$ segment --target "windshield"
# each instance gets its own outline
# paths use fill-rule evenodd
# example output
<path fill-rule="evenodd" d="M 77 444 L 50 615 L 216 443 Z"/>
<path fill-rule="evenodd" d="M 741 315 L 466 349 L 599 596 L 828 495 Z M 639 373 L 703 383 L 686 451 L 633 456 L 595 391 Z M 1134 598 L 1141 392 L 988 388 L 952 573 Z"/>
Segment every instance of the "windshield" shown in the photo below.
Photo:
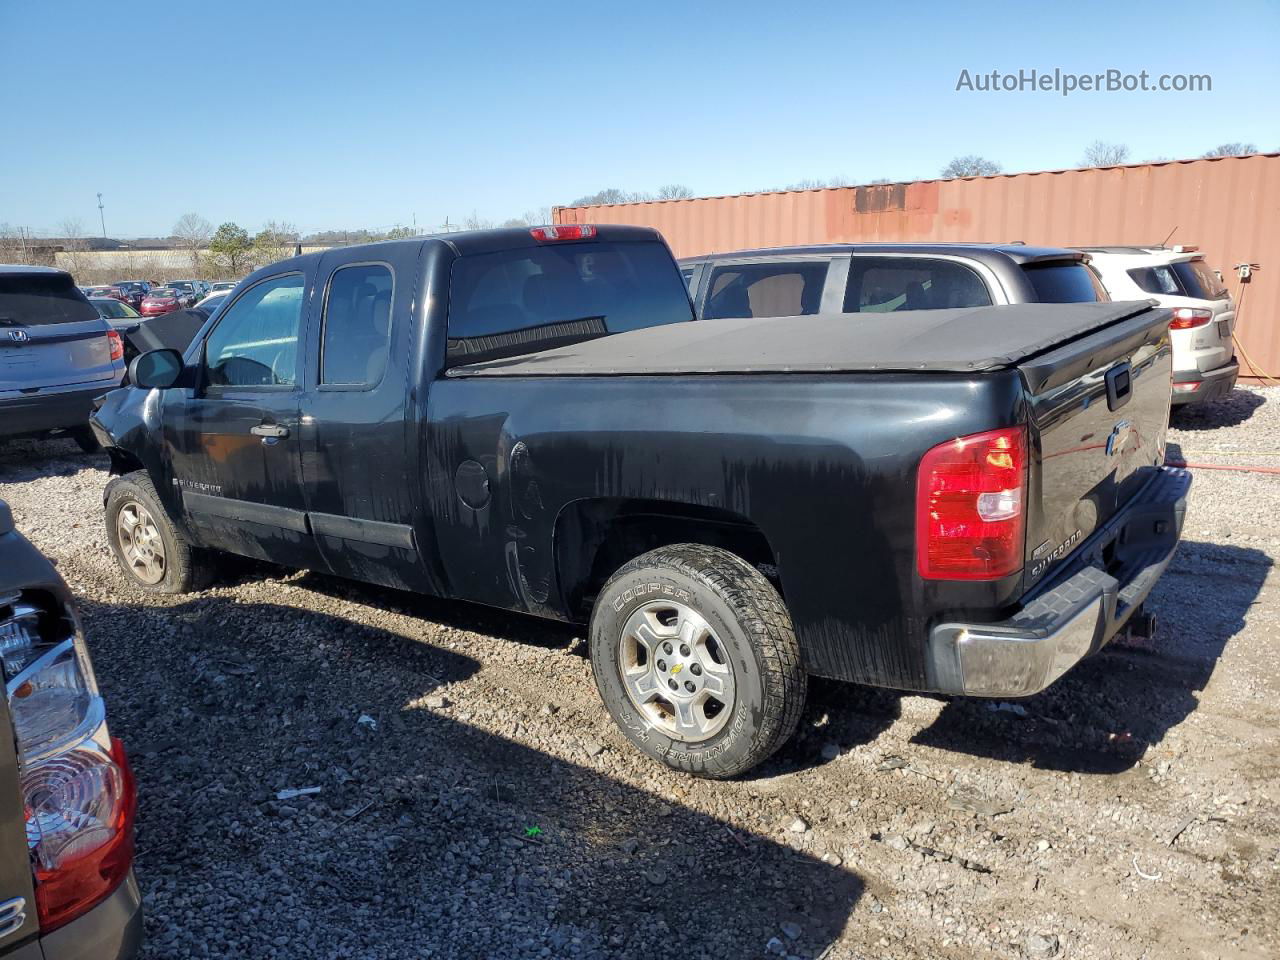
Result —
<path fill-rule="evenodd" d="M 172 299 L 177 296 L 177 292 L 171 289 L 165 288 L 157 290 L 153 290 L 148 296 L 149 299 Z"/>
<path fill-rule="evenodd" d="M 65 274 L 22 274 L 0 275 L 0 327 L 28 326 L 97 320 L 97 313 L 74 284 L 70 276 Z"/>
<path fill-rule="evenodd" d="M 666 246 L 656 242 L 600 242 L 543 245 L 458 258 L 452 270 L 448 327 L 448 355 L 455 362 L 472 362 L 533 352 L 614 333 L 693 320 L 690 300 L 683 280 Z"/>
<path fill-rule="evenodd" d="M 107 318 L 128 318 L 139 316 L 130 306 L 114 299 L 96 299 L 91 302 L 101 316 Z"/>

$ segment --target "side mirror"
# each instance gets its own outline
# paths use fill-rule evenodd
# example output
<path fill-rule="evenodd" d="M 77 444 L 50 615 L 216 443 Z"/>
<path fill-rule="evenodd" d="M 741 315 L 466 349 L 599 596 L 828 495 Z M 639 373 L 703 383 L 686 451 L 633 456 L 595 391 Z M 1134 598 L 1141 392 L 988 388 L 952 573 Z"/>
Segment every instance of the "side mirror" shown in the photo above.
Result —
<path fill-rule="evenodd" d="M 183 369 L 183 357 L 174 349 L 161 349 L 146 352 L 134 358 L 128 368 L 129 381 L 136 386 L 147 389 L 156 388 L 162 389 L 172 387 L 177 381 Z"/>

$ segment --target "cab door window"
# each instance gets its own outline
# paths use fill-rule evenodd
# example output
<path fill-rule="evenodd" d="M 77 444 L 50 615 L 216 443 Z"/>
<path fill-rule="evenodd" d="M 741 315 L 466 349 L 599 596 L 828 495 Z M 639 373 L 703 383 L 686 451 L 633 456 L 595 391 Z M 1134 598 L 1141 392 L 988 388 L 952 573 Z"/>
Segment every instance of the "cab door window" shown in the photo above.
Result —
<path fill-rule="evenodd" d="M 299 331 L 304 289 L 304 277 L 299 272 L 266 279 L 250 288 L 223 312 L 220 320 L 206 340 L 204 362 L 206 386 L 213 388 L 253 388 L 292 387 L 297 384 Z"/>
<path fill-rule="evenodd" d="M 330 280 L 325 304 L 321 353 L 321 384 L 353 386 L 373 386 L 379 383 L 386 368 L 389 347 L 391 310 L 393 299 L 393 277 L 391 269 L 382 262 L 345 266 L 335 270 Z"/>

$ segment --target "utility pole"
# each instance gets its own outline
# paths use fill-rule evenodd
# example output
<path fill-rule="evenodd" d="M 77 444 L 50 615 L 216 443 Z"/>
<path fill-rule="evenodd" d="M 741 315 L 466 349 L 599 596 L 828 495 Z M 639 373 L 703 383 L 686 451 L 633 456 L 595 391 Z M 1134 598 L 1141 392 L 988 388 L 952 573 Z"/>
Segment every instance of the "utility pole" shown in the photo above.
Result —
<path fill-rule="evenodd" d="M 102 233 L 104 240 L 107 239 L 107 235 L 105 225 L 104 206 L 102 200 L 102 192 L 97 193 L 98 204 L 98 208 L 100 212 L 100 220 L 102 228 Z"/>

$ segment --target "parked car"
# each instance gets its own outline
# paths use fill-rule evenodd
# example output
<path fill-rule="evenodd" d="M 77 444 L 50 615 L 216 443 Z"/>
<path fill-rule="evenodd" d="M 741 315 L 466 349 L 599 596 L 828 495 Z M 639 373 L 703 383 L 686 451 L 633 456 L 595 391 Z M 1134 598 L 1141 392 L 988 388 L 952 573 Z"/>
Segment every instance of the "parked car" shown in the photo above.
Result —
<path fill-rule="evenodd" d="M 1085 248 L 1109 293 L 1117 299 L 1150 298 L 1174 311 L 1170 329 L 1174 355 L 1172 403 L 1176 405 L 1213 402 L 1229 394 L 1236 384 L 1239 368 L 1234 349 L 1235 305 L 1219 272 L 1211 268 L 1195 246 L 1154 247 L 1108 246 Z"/>
<path fill-rule="evenodd" d="M 97 445 L 87 422 L 93 399 L 120 384 L 125 369 L 123 340 L 79 291 L 67 272 L 43 267 L 0 265 L 0 440 L 21 437 L 43 437 L 66 432 L 85 450 L 95 450 Z"/>
<path fill-rule="evenodd" d="M 576 225 L 476 232 L 341 248 L 280 261 L 249 276 L 185 352 L 148 352 L 130 365 L 133 387 L 108 394 L 93 421 L 116 474 L 104 494 L 108 541 L 133 585 L 158 594 L 196 589 L 221 550 L 417 591 L 586 624 L 595 680 L 612 717 L 635 746 L 674 768 L 716 778 L 738 774 L 766 758 L 796 729 L 809 674 L 911 690 L 1006 698 L 1036 693 L 1131 624 L 1148 624 L 1141 604 L 1169 561 L 1180 533 L 1189 475 L 1163 467 L 1170 377 L 1169 312 L 1144 302 L 962 306 L 852 323 L 840 312 L 800 318 L 694 320 L 689 298 L 665 242 L 646 227 Z M 138 564 L 120 517 L 153 525 L 160 564 Z M 1081 259 L 1054 260 L 1069 282 Z"/>
<path fill-rule="evenodd" d="M 194 306 L 205 294 L 205 288 L 202 281 L 194 280 L 178 280 L 166 282 L 165 287 L 177 293 L 181 300 L 184 307 Z"/>
<path fill-rule="evenodd" d="M 141 319 L 140 314 L 128 304 L 114 298 L 92 298 L 88 301 L 93 305 L 103 319 L 110 321 L 124 321 Z"/>
<path fill-rule="evenodd" d="M 141 897 L 133 872 L 136 790 L 127 757 L 120 740 L 111 736 L 73 596 L 51 563 L 15 530 L 10 508 L 0 500 L 0 662 L 8 695 L 0 699 L 0 724 L 8 733 L 0 739 L 0 767 L 7 789 L 0 803 L 0 822 L 9 841 L 25 835 L 25 849 L 10 841 L 0 848 L 0 956 L 14 960 L 125 960 L 137 956 L 144 936 Z"/>
<path fill-rule="evenodd" d="M 217 308 L 217 307 L 227 299 L 227 293 L 211 293 L 196 304 L 197 309 L 205 310 L 210 316 Z"/>
<path fill-rule="evenodd" d="M 114 296 L 128 304 L 136 310 L 140 308 L 142 301 L 151 290 L 151 285 L 145 281 L 120 281 L 113 285 Z"/>
<path fill-rule="evenodd" d="M 220 293 L 229 294 L 237 285 L 238 281 L 215 281 L 210 286 L 209 294 L 215 294 Z"/>
<path fill-rule="evenodd" d="M 82 288 L 87 298 L 108 298 L 112 296 L 113 292 L 113 288 L 109 285 L 97 285 L 84 288 Z"/>
<path fill-rule="evenodd" d="M 166 287 L 162 287 L 157 289 L 153 289 L 143 300 L 140 307 L 140 314 L 145 317 L 156 316 L 174 311 L 187 306 L 187 298 L 182 292 Z"/>
<path fill-rule="evenodd" d="M 1088 265 L 1089 255 L 1075 250 L 1008 244 L 893 244 L 837 244 L 752 250 L 683 259 L 679 262 L 700 318 L 759 317 L 837 313 L 883 312 L 1041 302 L 1092 302 L 1110 299 Z"/>

